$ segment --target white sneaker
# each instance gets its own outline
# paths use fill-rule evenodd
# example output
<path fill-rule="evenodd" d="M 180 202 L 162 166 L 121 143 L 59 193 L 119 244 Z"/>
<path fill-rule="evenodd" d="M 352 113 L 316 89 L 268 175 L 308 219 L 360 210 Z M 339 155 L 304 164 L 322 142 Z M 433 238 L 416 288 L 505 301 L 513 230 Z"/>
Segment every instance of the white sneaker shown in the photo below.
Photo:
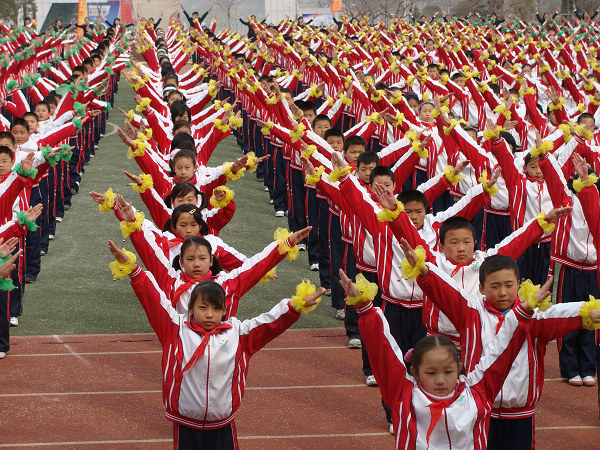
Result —
<path fill-rule="evenodd" d="M 269 202 L 269 204 L 273 205 L 274 204 L 274 200 L 272 199 L 270 199 Z"/>
<path fill-rule="evenodd" d="M 340 320 L 344 320 L 345 318 L 345 313 L 344 309 L 337 309 L 335 315 L 335 319 Z M 324 294 L 327 295 L 327 293 Z"/>
<path fill-rule="evenodd" d="M 63 221 L 63 218 L 61 217 L 56 217 L 56 221 L 60 223 L 61 222 Z"/>
<path fill-rule="evenodd" d="M 311 270 L 309 271 L 318 271 L 319 269 L 319 264 L 317 263 L 313 263 L 314 264 L 311 264 L 309 269 Z"/>
<path fill-rule="evenodd" d="M 276 217 L 283 217 L 285 216 L 285 212 L 283 211 L 276 211 L 275 216 Z"/>
<path fill-rule="evenodd" d="M 378 386 L 375 378 L 374 375 L 370 375 L 366 377 L 366 381 L 365 382 L 367 386 L 374 387 Z"/>
<path fill-rule="evenodd" d="M 360 349 L 362 346 L 360 339 L 356 338 L 350 338 L 348 344 L 348 348 L 353 349 Z"/>
<path fill-rule="evenodd" d="M 389 425 L 389 433 L 393 435 L 394 435 L 394 430 L 393 425 L 391 422 Z"/>
<path fill-rule="evenodd" d="M 269 190 L 268 187 L 265 187 L 264 190 L 266 192 L 270 191 Z"/>
<path fill-rule="evenodd" d="M 4 359 L 6 356 L 6 352 L 0 352 L 0 359 Z"/>
<path fill-rule="evenodd" d="M 55 236 L 53 235 L 49 235 L 48 238 L 50 240 L 54 240 Z"/>
<path fill-rule="evenodd" d="M 297 247 L 299 251 L 306 251 L 306 245 L 301 243 L 296 245 L 298 246 Z"/>
<path fill-rule="evenodd" d="M 18 317 L 11 317 L 10 320 L 10 326 L 18 326 L 19 324 L 19 322 Z"/>
<path fill-rule="evenodd" d="M 582 378 L 583 385 L 586 386 L 591 387 L 596 385 L 596 381 L 594 377 L 592 376 L 586 376 Z"/>
<path fill-rule="evenodd" d="M 578 375 L 572 378 L 568 381 L 570 385 L 575 386 L 581 386 L 583 385 L 583 381 L 580 375 Z"/>

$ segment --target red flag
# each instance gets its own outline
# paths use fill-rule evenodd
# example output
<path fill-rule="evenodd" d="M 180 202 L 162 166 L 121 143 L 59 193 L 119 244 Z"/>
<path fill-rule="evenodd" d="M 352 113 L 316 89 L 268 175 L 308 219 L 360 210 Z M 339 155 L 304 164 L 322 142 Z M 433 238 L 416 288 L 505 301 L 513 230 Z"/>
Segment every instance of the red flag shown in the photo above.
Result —
<path fill-rule="evenodd" d="M 332 0 L 331 8 L 331 12 L 340 12 L 342 7 L 342 0 Z"/>

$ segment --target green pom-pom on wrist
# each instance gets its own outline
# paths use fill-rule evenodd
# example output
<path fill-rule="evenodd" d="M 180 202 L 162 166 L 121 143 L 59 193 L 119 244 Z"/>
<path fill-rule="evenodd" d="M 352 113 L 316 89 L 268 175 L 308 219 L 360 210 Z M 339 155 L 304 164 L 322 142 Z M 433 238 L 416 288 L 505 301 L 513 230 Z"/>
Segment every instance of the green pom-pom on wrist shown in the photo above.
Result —
<path fill-rule="evenodd" d="M 107 66 L 104 70 L 105 73 L 110 75 L 114 75 L 114 71 L 112 70 L 108 67 Z"/>
<path fill-rule="evenodd" d="M 19 83 L 15 80 L 11 80 L 7 83 L 6 88 L 7 92 L 13 91 L 11 90 L 14 88 L 19 88 Z"/>
<path fill-rule="evenodd" d="M 107 103 L 105 108 L 104 109 L 105 112 L 107 112 L 111 110 L 112 109 L 112 105 L 109 103 Z"/>
<path fill-rule="evenodd" d="M 72 122 L 78 131 L 81 131 L 83 127 L 81 120 L 82 119 L 75 117 Z"/>
<path fill-rule="evenodd" d="M 72 158 L 73 152 L 74 151 L 70 151 L 67 153 L 62 155 L 60 158 L 61 159 L 64 161 L 68 162 Z M 69 148 L 70 148 L 70 146 L 66 144 L 63 144 L 62 147 L 63 152 Z"/>
<path fill-rule="evenodd" d="M 55 166 L 61 158 L 60 153 L 52 157 L 48 155 L 53 151 L 53 150 L 51 146 L 46 146 L 41 148 L 42 152 L 43 155 L 46 160 L 51 166 Z"/>
<path fill-rule="evenodd" d="M 6 277 L 8 278 L 4 278 L 0 279 L 0 290 L 5 291 L 10 291 L 16 288 L 13 283 L 11 278 Z"/>
<path fill-rule="evenodd" d="M 16 164 L 13 170 L 15 172 L 25 177 L 29 177 L 33 179 L 34 179 L 38 172 L 38 169 L 32 167 L 29 171 L 25 171 L 22 167 L 21 163 L 17 163 L 19 164 Z"/>
<path fill-rule="evenodd" d="M 73 106 L 73 108 L 75 112 L 78 116 L 85 116 L 86 112 L 86 105 L 83 104 L 79 102 L 75 102 Z"/>
<path fill-rule="evenodd" d="M 33 221 L 27 218 L 25 211 L 18 211 L 16 215 L 17 215 L 18 221 L 19 224 L 27 227 L 29 231 L 35 231 L 38 229 L 38 225 Z"/>

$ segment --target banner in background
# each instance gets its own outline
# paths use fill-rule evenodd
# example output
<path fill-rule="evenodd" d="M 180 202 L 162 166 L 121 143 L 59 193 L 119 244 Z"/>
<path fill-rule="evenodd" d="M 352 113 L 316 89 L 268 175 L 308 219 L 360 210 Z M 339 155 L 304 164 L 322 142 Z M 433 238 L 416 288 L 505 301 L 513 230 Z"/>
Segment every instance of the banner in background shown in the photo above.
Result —
<path fill-rule="evenodd" d="M 87 15 L 87 1 L 85 0 L 79 0 L 78 5 L 77 24 L 82 24 L 84 23 L 84 19 Z M 77 35 L 82 36 L 84 32 L 84 28 L 77 28 Z"/>
<path fill-rule="evenodd" d="M 331 8 L 331 12 L 340 12 L 342 8 L 342 0 L 332 0 Z"/>
<path fill-rule="evenodd" d="M 303 14 L 303 18 L 306 24 L 310 19 L 314 21 L 309 25 L 319 27 L 326 27 L 329 25 L 333 24 L 333 15 L 329 13 L 322 14 Z"/>
<path fill-rule="evenodd" d="M 109 1 L 101 3 L 97 2 L 93 2 L 87 3 L 87 15 L 91 22 L 95 22 L 98 17 L 101 17 L 101 19 L 106 20 L 113 23 L 114 19 L 119 18 L 120 6 L 120 1 Z M 80 20 L 82 21 L 77 23 L 83 23 L 83 19 Z"/>

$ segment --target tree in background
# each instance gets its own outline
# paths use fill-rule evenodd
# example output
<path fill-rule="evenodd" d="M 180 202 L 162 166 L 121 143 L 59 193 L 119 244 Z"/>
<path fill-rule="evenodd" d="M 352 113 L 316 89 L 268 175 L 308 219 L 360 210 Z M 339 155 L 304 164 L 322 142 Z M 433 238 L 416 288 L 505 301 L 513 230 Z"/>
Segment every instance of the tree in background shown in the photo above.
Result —
<path fill-rule="evenodd" d="M 234 13 L 238 4 L 238 0 L 220 0 L 215 3 L 224 13 L 226 17 L 227 23 L 227 28 L 231 28 L 231 20 Z"/>

